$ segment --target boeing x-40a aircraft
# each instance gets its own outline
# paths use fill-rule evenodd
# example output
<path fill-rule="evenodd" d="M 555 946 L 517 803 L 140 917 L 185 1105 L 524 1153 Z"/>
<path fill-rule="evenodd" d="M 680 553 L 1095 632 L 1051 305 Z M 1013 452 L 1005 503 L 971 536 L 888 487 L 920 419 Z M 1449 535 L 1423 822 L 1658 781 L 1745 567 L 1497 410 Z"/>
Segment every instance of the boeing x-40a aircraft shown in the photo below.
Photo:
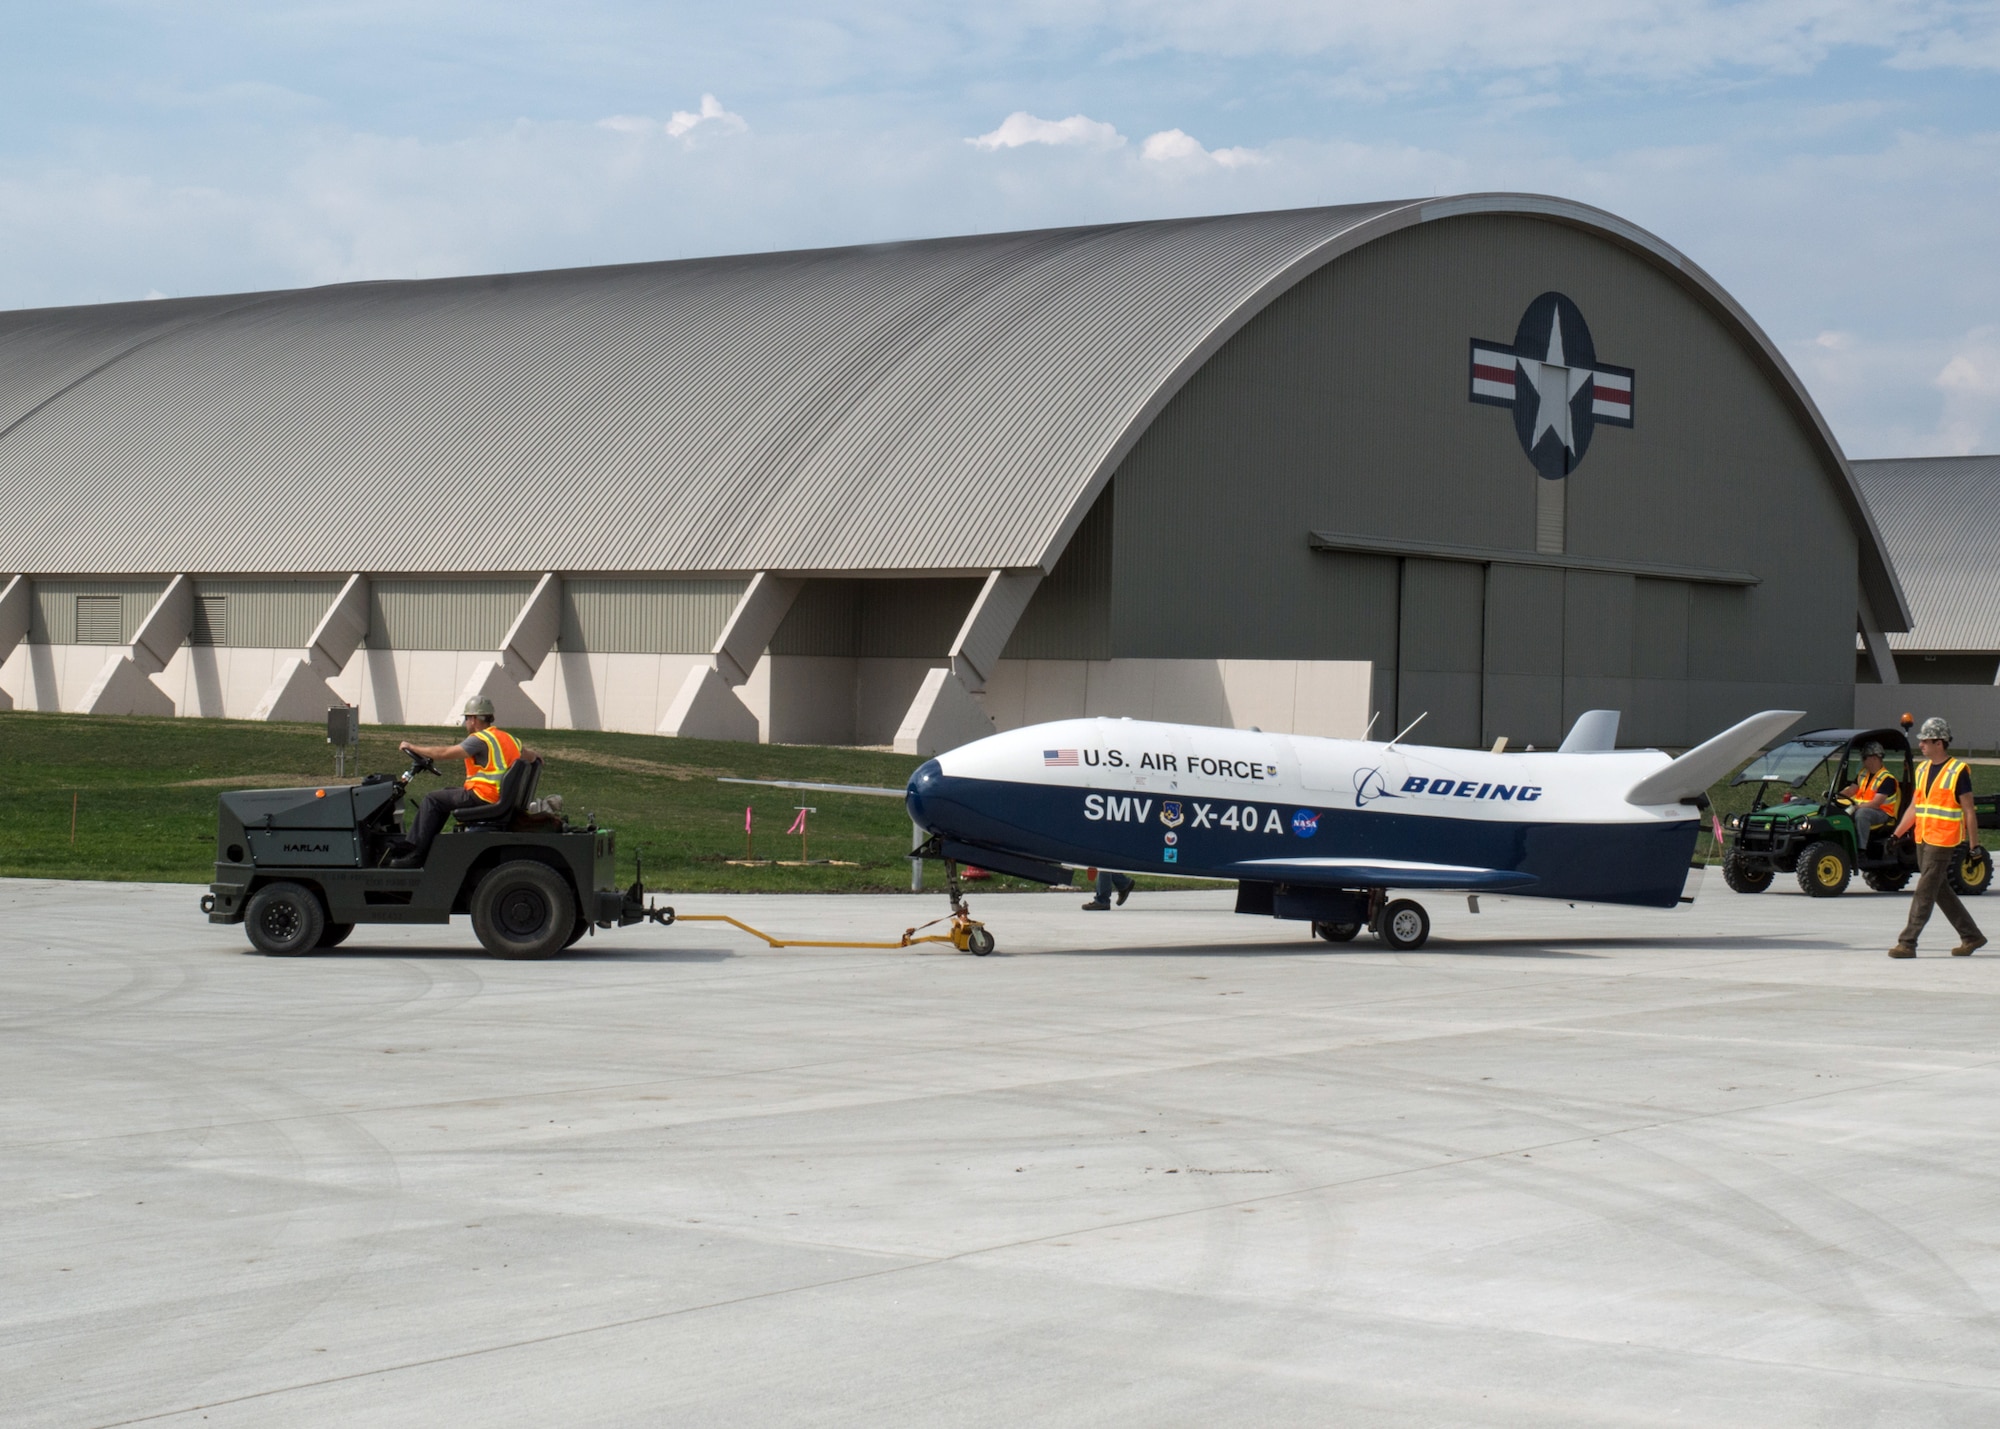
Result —
<path fill-rule="evenodd" d="M 1657 750 L 1615 751 L 1616 711 L 1583 715 L 1558 751 L 1500 753 L 1101 718 L 1046 723 L 981 739 L 925 763 L 911 776 L 905 800 L 914 823 L 934 836 L 926 849 L 945 858 L 1051 883 L 1069 881 L 1066 865 L 1239 882 L 1237 911 L 1311 921 L 1321 937 L 1345 942 L 1367 926 L 1392 947 L 1418 948 L 1429 935 L 1429 916 L 1412 900 L 1387 898 L 1390 890 L 1441 890 L 1666 907 L 1692 896 L 1690 869 L 1708 786 L 1800 718 L 1803 711 L 1768 711 L 1744 721 L 1675 760 Z"/>

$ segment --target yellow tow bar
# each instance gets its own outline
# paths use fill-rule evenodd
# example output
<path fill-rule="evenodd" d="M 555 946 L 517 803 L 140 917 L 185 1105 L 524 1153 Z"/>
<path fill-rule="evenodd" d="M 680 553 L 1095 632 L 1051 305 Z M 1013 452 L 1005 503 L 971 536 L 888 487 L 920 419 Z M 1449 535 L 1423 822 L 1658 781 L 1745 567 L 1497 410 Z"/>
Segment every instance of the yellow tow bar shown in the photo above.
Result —
<path fill-rule="evenodd" d="M 726 923 L 764 942 L 772 948 L 828 948 L 884 950 L 906 948 L 920 944 L 948 944 L 960 951 L 987 957 L 994 949 L 994 941 L 983 923 L 963 916 L 952 916 L 950 930 L 942 934 L 920 934 L 921 927 L 906 929 L 898 941 L 853 941 L 781 939 L 757 929 L 730 915 L 674 913 L 673 922 L 708 921 Z"/>

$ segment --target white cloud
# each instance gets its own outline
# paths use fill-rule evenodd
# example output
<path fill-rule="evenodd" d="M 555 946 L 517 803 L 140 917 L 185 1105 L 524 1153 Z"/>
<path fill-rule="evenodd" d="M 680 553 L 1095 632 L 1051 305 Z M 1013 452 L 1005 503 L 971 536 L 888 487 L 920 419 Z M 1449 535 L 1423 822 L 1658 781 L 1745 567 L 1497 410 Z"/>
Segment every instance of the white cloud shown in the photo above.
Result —
<path fill-rule="evenodd" d="M 1988 326 L 1967 333 L 1935 378 L 1935 385 L 1944 393 L 1944 409 L 1937 435 L 1947 454 L 1959 455 L 2000 449 L 2000 328 Z"/>
<path fill-rule="evenodd" d="M 596 127 L 617 133 L 641 136 L 663 135 L 669 138 L 685 139 L 702 129 L 708 134 L 740 134 L 748 131 L 748 123 L 741 115 L 728 111 L 713 94 L 703 94 L 697 111 L 675 110 L 665 122 L 638 115 L 615 115 L 599 120 Z"/>
<path fill-rule="evenodd" d="M 1268 157 L 1253 149 L 1238 147 L 1208 150 L 1191 136 L 1176 128 L 1153 134 L 1144 141 L 1141 152 L 1143 159 L 1156 163 L 1171 164 L 1215 165 L 1226 168 L 1239 168 L 1269 163 Z"/>
<path fill-rule="evenodd" d="M 965 141 L 978 148 L 990 151 L 1018 148 L 1030 144 L 1077 147 L 1096 150 L 1121 148 L 1127 141 L 1112 124 L 1091 119 L 1080 113 L 1061 120 L 1044 120 L 1025 111 L 1014 111 L 993 130 Z"/>

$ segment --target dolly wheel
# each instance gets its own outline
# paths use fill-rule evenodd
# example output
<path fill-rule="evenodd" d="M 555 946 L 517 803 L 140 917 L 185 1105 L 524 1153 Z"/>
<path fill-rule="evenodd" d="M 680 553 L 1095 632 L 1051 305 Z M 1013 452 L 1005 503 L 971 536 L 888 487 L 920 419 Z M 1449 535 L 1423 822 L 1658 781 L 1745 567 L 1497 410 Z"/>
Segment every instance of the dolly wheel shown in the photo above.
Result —
<path fill-rule="evenodd" d="M 1422 906 L 1411 900 L 1400 899 L 1389 902 L 1382 910 L 1374 929 L 1378 938 L 1391 949 L 1399 952 L 1419 950 L 1426 943 L 1430 929 L 1430 920 Z"/>
<path fill-rule="evenodd" d="M 1361 927 L 1360 923 L 1344 922 L 1314 922 L 1311 929 L 1317 937 L 1332 943 L 1343 943 L 1352 941 L 1358 934 Z"/>
<path fill-rule="evenodd" d="M 991 933 L 982 926 L 969 929 L 967 934 L 966 949 L 976 956 L 981 957 L 989 956 L 995 949 L 996 943 Z"/>
<path fill-rule="evenodd" d="M 267 955 L 290 956 L 306 953 L 320 944 L 326 922 L 324 911 L 317 896 L 308 888 L 293 882 L 277 882 L 262 887 L 251 897 L 245 913 L 245 930 L 253 946 Z"/>
<path fill-rule="evenodd" d="M 1845 892 L 1851 879 L 1851 867 L 1845 850 L 1841 844 L 1832 840 L 1822 840 L 1809 845 L 1798 857 L 1796 875 L 1802 890 L 1811 897 L 1837 897 Z"/>
<path fill-rule="evenodd" d="M 502 864 L 483 877 L 471 898 L 470 909 L 475 934 L 493 957 L 516 960 L 549 958 L 565 948 L 577 921 L 575 901 L 565 880 L 551 868 L 537 861 L 516 859 Z"/>

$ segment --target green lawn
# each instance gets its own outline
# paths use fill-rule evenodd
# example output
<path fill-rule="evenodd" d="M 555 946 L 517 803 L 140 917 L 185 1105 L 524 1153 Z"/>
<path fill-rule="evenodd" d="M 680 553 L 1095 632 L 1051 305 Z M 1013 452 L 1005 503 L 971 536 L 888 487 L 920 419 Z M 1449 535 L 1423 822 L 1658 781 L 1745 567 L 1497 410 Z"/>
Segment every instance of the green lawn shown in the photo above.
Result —
<path fill-rule="evenodd" d="M 911 827 L 899 800 L 721 784 L 718 775 L 900 787 L 920 761 L 912 757 L 842 748 L 752 745 L 576 731 L 528 732 L 526 741 L 549 756 L 541 792 L 562 794 L 573 820 L 589 814 L 618 831 L 622 876 L 629 877 L 635 851 L 645 856 L 648 886 L 686 891 L 907 891 Z M 333 757 L 320 726 L 183 719 L 116 718 L 0 712 L 0 876 L 208 882 L 212 873 L 215 800 L 223 789 L 317 784 L 332 780 Z M 725 861 L 743 856 L 745 805 L 755 808 L 757 857 L 798 859 L 799 839 L 784 834 L 798 804 L 811 804 L 809 855 L 857 866 L 737 867 Z M 396 742 L 444 743 L 447 729 L 370 727 L 362 731 L 361 770 L 401 769 Z M 1748 790 L 1722 785 L 1712 793 L 1723 817 L 1748 806 Z M 2000 766 L 1974 765 L 1979 792 L 2000 791 Z M 1186 887 L 1185 883 L 1146 879 L 1141 886 Z M 1036 887 L 998 879 L 989 888 Z M 940 878 L 934 866 L 926 876 L 933 892 Z M 417 791 L 440 786 L 419 775 Z"/>
<path fill-rule="evenodd" d="M 848 749 L 750 745 L 578 731 L 534 731 L 524 739 L 548 756 L 540 792 L 562 794 L 573 821 L 590 814 L 619 834 L 621 874 L 629 878 L 635 851 L 644 853 L 648 886 L 695 891 L 891 891 L 908 889 L 911 825 L 900 801 L 888 798 L 736 786 L 718 782 L 719 775 L 900 787 L 920 761 L 912 757 Z M 181 719 L 112 718 L 0 712 L 0 876 L 208 882 L 212 874 L 216 798 L 225 789 L 321 784 L 333 780 L 333 753 L 320 726 Z M 755 853 L 764 858 L 799 859 L 800 839 L 783 835 L 800 803 L 818 808 L 808 821 L 810 857 L 849 861 L 859 867 L 733 867 L 724 861 L 744 856 L 744 807 L 755 808 Z M 362 732 L 360 770 L 399 771 L 398 740 L 442 744 L 450 730 L 369 727 Z M 412 791 L 441 787 L 439 781 L 420 774 Z M 940 885 L 935 865 L 926 876 L 932 890 Z"/>

